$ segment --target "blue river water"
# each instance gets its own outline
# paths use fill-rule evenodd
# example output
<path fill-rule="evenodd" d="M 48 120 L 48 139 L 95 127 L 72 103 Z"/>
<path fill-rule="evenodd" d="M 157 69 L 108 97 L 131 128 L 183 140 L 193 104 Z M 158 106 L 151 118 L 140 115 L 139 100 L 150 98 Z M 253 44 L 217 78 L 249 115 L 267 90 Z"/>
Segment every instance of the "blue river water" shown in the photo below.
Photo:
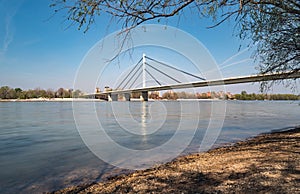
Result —
<path fill-rule="evenodd" d="M 182 138 L 177 139 L 178 150 L 184 150 L 179 154 L 186 154 L 202 150 L 200 144 L 208 130 L 211 120 L 217 118 L 218 122 L 222 124 L 219 133 L 212 131 L 210 132 L 217 137 L 213 147 L 226 143 L 230 143 L 254 136 L 258 134 L 283 129 L 292 128 L 300 125 L 300 108 L 299 101 L 229 101 L 225 102 L 199 101 L 161 101 L 157 102 L 130 102 L 126 105 L 128 110 L 123 110 L 125 106 L 120 102 L 116 102 L 112 107 L 110 102 L 93 102 L 95 112 L 84 112 L 81 119 L 81 112 L 74 113 L 74 107 L 71 102 L 0 102 L 0 193 L 35 193 L 48 192 L 74 185 L 104 180 L 109 174 L 120 173 L 120 169 L 101 160 L 87 147 L 80 135 L 84 133 L 81 128 L 85 128 L 82 124 L 78 127 L 80 123 L 87 123 L 86 129 L 91 129 L 90 134 L 97 130 L 98 125 L 94 125 L 92 119 L 96 113 L 99 122 L 110 139 L 120 145 L 129 149 L 142 151 L 152 149 L 163 145 L 175 136 L 177 129 Z M 76 109 L 85 109 L 91 102 L 76 102 Z M 101 150 L 114 155 L 118 154 L 109 146 L 104 146 Z M 225 105 L 224 109 L 215 109 L 217 116 L 212 115 L 212 102 L 216 108 Z M 157 153 L 155 162 L 164 162 L 169 160 L 159 161 L 164 153 Z M 141 135 L 141 131 L 158 128 L 145 135 Z M 179 146 L 185 144 L 189 136 L 193 138 L 184 148 Z M 182 113 L 182 106 L 187 107 L 186 112 Z M 99 140 L 100 144 L 102 140 L 100 136 Z M 173 151 L 177 148 L 173 146 Z M 224 115 L 224 124 L 222 119 Z M 129 129 L 129 132 L 123 129 Z"/>

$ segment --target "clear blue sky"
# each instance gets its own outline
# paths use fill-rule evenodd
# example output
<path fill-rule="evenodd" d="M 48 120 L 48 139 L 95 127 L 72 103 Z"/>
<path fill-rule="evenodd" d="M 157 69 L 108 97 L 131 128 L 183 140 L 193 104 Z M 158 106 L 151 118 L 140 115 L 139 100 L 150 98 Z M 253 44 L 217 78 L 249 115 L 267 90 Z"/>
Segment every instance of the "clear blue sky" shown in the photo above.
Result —
<path fill-rule="evenodd" d="M 64 22 L 64 13 L 59 13 L 54 15 L 54 9 L 49 7 L 51 0 L 0 0 L 0 86 L 7 85 L 11 87 L 19 87 L 26 89 L 40 87 L 44 89 L 50 88 L 55 89 L 61 87 L 68 88 L 72 88 L 75 75 L 80 63 L 85 55 L 92 46 L 107 35 L 121 28 L 121 24 L 113 23 L 109 22 L 110 18 L 106 16 L 100 17 L 87 33 L 77 30 L 76 26 L 68 28 L 68 23 Z M 177 27 L 189 33 L 195 37 L 206 46 L 219 65 L 224 77 L 247 75 L 256 73 L 254 61 L 250 59 L 252 51 L 244 51 L 245 46 L 239 51 L 240 44 L 244 45 L 247 43 L 241 41 L 233 35 L 233 22 L 226 22 L 220 26 L 212 29 L 205 28 L 213 23 L 207 19 L 191 19 L 190 12 L 186 12 L 181 18 L 178 24 L 178 18 L 169 19 L 167 24 L 173 26 Z M 258 92 L 258 85 L 249 85 L 230 86 L 227 90 L 235 92 L 239 92 L 244 89 L 250 92 Z M 281 86 L 274 88 L 274 92 L 290 92 Z"/>

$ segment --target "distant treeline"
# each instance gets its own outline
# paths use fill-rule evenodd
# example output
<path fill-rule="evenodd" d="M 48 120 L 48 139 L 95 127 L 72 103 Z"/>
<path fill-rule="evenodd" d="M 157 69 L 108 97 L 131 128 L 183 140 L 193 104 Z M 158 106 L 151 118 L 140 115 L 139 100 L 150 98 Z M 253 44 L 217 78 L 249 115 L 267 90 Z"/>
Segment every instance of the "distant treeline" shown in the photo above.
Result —
<path fill-rule="evenodd" d="M 254 94 L 256 93 L 247 94 L 247 92 L 246 91 L 242 91 L 241 94 L 235 94 L 234 97 L 235 99 L 240 100 L 300 100 L 300 95 L 288 94 Z"/>
<path fill-rule="evenodd" d="M 221 92 L 216 92 L 196 93 L 178 92 L 174 92 L 171 91 L 163 93 L 162 97 L 158 97 L 157 93 L 152 94 L 151 93 L 149 97 L 155 99 L 160 99 L 158 98 L 165 99 L 173 100 L 180 99 L 218 99 L 239 100 L 300 100 L 300 95 L 288 94 L 257 94 L 253 93 L 249 94 L 245 91 L 243 91 L 239 94 L 232 94 L 228 92 L 227 93 L 220 91 Z"/>
<path fill-rule="evenodd" d="M 72 98 L 72 97 L 76 98 L 83 94 L 80 90 L 77 90 L 73 91 L 72 89 L 68 89 L 60 88 L 56 91 L 51 89 L 46 90 L 38 88 L 35 89 L 23 90 L 20 88 L 11 88 L 7 86 L 4 86 L 0 88 L 0 99 L 22 99 L 41 98 Z"/>
<path fill-rule="evenodd" d="M 226 93 L 222 91 L 218 92 L 195 93 L 183 92 L 185 91 L 179 92 L 169 91 L 162 94 L 162 96 L 159 95 L 159 92 L 152 92 L 149 94 L 149 98 L 154 99 L 166 99 L 170 100 L 185 99 L 214 99 L 247 100 L 300 100 L 300 95 L 288 94 L 257 94 L 253 93 L 249 94 L 245 91 L 243 91 L 239 94 L 232 94 L 229 92 Z M 46 90 L 38 88 L 35 89 L 23 90 L 20 88 L 11 88 L 7 86 L 0 87 L 0 99 L 20 99 L 43 98 L 78 98 L 84 94 L 79 90 L 68 89 L 60 88 L 58 90 L 54 90 L 50 89 Z M 140 94 L 138 93 L 132 93 L 132 97 L 139 98 Z"/>

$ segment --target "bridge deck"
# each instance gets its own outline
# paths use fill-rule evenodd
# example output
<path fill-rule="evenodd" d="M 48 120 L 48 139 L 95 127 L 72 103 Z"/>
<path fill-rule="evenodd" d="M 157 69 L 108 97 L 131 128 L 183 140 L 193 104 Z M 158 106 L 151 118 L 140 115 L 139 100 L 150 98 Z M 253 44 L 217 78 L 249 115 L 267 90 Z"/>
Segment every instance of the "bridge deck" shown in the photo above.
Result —
<path fill-rule="evenodd" d="M 154 86 L 142 88 L 131 89 L 119 90 L 115 90 L 106 92 L 98 93 L 99 94 L 119 94 L 137 92 L 157 91 L 164 90 L 183 89 L 185 88 L 202 87 L 214 86 L 223 85 L 238 84 L 243 83 L 258 82 L 274 80 L 291 79 L 293 79 L 300 78 L 300 71 L 298 71 L 291 74 L 292 73 L 280 73 L 266 74 L 254 75 L 237 77 L 214 80 L 201 81 L 190 83 L 183 83 L 170 85 L 160 86 Z"/>

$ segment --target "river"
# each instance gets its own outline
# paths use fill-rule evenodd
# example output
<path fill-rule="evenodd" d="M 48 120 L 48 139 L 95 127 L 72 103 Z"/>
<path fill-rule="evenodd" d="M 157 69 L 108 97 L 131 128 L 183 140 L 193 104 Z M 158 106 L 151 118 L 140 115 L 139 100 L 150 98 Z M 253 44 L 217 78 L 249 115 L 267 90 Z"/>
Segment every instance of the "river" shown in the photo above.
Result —
<path fill-rule="evenodd" d="M 120 169 L 104 162 L 108 160 L 118 160 L 111 163 L 131 165 L 141 164 L 141 168 L 149 160 L 155 163 L 170 161 L 174 156 L 210 149 L 204 143 L 215 139 L 213 147 L 245 139 L 261 133 L 290 128 L 300 125 L 300 108 L 299 101 L 160 101 L 158 102 L 112 102 L 76 102 L 75 112 L 73 102 L 0 102 L 0 181 L 1 193 L 35 193 L 48 192 L 69 186 L 103 180 L 108 174 L 121 173 Z M 120 161 L 120 155 L 123 159 L 127 153 L 116 153 L 113 147 L 108 143 L 108 139 L 129 150 L 134 150 L 140 153 L 145 153 L 149 150 L 164 146 L 171 149 L 172 154 L 166 158 L 166 150 L 150 156 L 142 158 L 129 156 L 135 162 Z M 81 138 L 80 134 L 95 137 L 94 151 L 101 147 L 98 151 L 106 153 L 100 156 L 93 154 L 84 142 L 89 139 Z M 99 125 L 107 136 L 97 136 Z M 168 147 L 166 142 L 170 142 L 176 137 L 176 143 Z M 94 111 L 89 111 L 90 103 L 93 103 Z M 98 118 L 97 122 L 93 122 L 92 118 Z M 221 129 L 217 129 L 221 123 Z M 77 110 L 87 110 L 82 112 Z"/>

